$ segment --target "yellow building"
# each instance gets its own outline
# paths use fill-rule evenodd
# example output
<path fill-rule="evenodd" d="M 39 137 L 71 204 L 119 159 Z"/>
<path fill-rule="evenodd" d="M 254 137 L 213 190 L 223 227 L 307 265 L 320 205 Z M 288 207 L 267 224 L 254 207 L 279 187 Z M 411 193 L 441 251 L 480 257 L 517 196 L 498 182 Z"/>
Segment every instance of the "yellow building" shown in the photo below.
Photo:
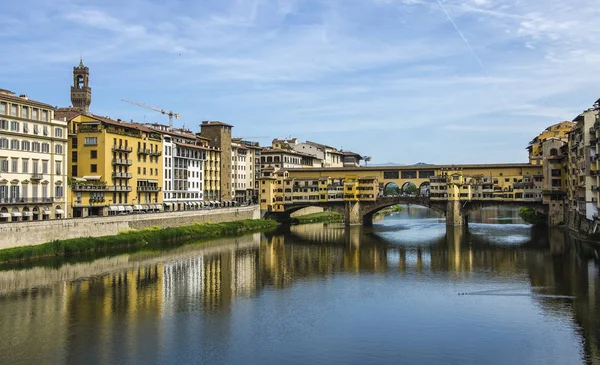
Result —
<path fill-rule="evenodd" d="M 61 109 L 56 113 L 68 122 L 69 132 L 70 157 L 68 170 L 72 192 L 71 203 L 74 217 L 84 217 L 90 215 L 102 216 L 137 211 L 157 211 L 162 210 L 163 197 L 162 192 L 163 178 L 162 153 L 163 149 L 161 133 L 138 124 L 124 122 L 90 114 L 82 114 L 72 109 Z"/>
<path fill-rule="evenodd" d="M 551 138 L 558 139 L 567 143 L 568 137 L 568 133 L 575 127 L 576 123 L 567 121 L 565 121 L 553 125 L 547 128 L 532 140 L 527 148 L 529 155 L 529 163 L 538 165 L 542 163 L 543 142 Z"/>

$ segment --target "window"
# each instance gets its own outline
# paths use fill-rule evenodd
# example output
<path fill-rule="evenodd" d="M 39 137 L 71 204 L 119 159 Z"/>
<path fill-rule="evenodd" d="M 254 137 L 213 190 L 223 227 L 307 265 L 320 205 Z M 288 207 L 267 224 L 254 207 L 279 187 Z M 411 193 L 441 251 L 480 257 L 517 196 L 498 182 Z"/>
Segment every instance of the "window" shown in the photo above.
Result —
<path fill-rule="evenodd" d="M 28 163 L 29 161 L 25 159 L 23 159 L 22 164 L 22 172 L 24 173 L 28 173 L 29 171 L 28 167 Z"/>
<path fill-rule="evenodd" d="M 90 153 L 90 158 L 93 159 L 97 159 L 97 150 L 91 150 Z"/>
<path fill-rule="evenodd" d="M 28 133 L 29 132 L 29 128 L 28 123 L 23 123 L 23 131 L 24 133 Z"/>
<path fill-rule="evenodd" d="M 158 175 L 158 170 L 159 169 L 155 168 L 155 175 Z"/>
<path fill-rule="evenodd" d="M 13 121 L 11 121 L 10 124 L 10 130 L 12 131 L 19 132 L 19 122 Z"/>
<path fill-rule="evenodd" d="M 153 169 L 151 168 L 149 169 L 150 175 L 153 175 Z"/>
<path fill-rule="evenodd" d="M 48 121 L 48 111 L 44 110 L 42 110 L 41 115 L 42 122 L 43 121 Z"/>
<path fill-rule="evenodd" d="M 47 143 L 42 143 L 41 146 L 41 151 L 44 153 L 49 153 L 50 147 L 51 146 Z"/>
<path fill-rule="evenodd" d="M 0 149 L 7 149 L 9 148 L 9 144 L 8 139 L 4 138 L 0 138 Z"/>
<path fill-rule="evenodd" d="M 72 149 L 77 149 L 78 145 L 78 140 L 75 136 L 73 139 L 72 137 L 71 146 L 72 144 Z"/>
<path fill-rule="evenodd" d="M 141 174 L 141 167 L 138 167 L 138 169 L 137 173 L 140 174 Z"/>
<path fill-rule="evenodd" d="M 17 173 L 18 171 L 18 159 L 12 159 L 11 162 L 11 169 L 13 173 Z"/>
<path fill-rule="evenodd" d="M 34 126 L 33 130 L 34 134 L 38 134 L 39 132 L 39 126 L 36 124 L 34 124 Z"/>
<path fill-rule="evenodd" d="M 73 164 L 71 173 L 73 177 L 79 176 L 78 175 L 78 170 L 76 165 L 74 165 Z"/>
<path fill-rule="evenodd" d="M 77 152 L 75 151 L 72 152 L 72 158 L 71 156 L 72 162 L 77 162 Z"/>
<path fill-rule="evenodd" d="M 1 160 L 0 163 L 0 172 L 8 172 L 8 167 L 9 165 L 8 160 Z"/>
<path fill-rule="evenodd" d="M 146 169 L 144 166 L 143 171 L 143 175 L 146 175 Z"/>
<path fill-rule="evenodd" d="M 11 104 L 11 114 L 9 115 L 16 117 L 18 116 L 18 110 L 17 105 L 13 104 Z"/>
<path fill-rule="evenodd" d="M 38 109 L 36 108 L 32 108 L 32 114 L 31 119 L 38 120 Z"/>
<path fill-rule="evenodd" d="M 47 174 L 48 172 L 48 161 L 42 161 L 42 172 L 43 174 Z"/>
<path fill-rule="evenodd" d="M 29 108 L 26 106 L 22 106 L 21 114 L 21 118 L 29 118 Z"/>
<path fill-rule="evenodd" d="M 90 167 L 90 171 L 94 173 L 97 172 L 97 165 L 95 164 L 91 164 Z"/>
<path fill-rule="evenodd" d="M 43 126 L 43 134 L 44 136 L 48 136 L 49 132 L 48 126 Z"/>
<path fill-rule="evenodd" d="M 63 146 L 61 144 L 57 144 L 56 146 L 55 144 L 55 153 L 58 154 L 62 154 L 63 152 Z"/>
<path fill-rule="evenodd" d="M 11 141 L 11 149 L 14 150 L 19 150 L 19 141 L 14 139 L 12 140 Z"/>
<path fill-rule="evenodd" d="M 40 143 L 38 142 L 33 142 L 32 145 L 32 151 L 35 152 L 40 152 L 41 148 L 40 147 Z"/>
<path fill-rule="evenodd" d="M 61 175 L 62 173 L 62 161 L 56 161 L 55 164 L 55 174 L 57 175 Z"/>
<path fill-rule="evenodd" d="M 84 144 L 85 145 L 97 145 L 97 137 L 85 137 Z"/>
<path fill-rule="evenodd" d="M 62 198 L 63 196 L 63 186 L 56 186 L 55 189 L 55 197 L 58 198 Z"/>
<path fill-rule="evenodd" d="M 9 121 L 4 119 L 0 119 L 0 129 L 7 130 L 8 130 L 9 126 Z"/>
<path fill-rule="evenodd" d="M 7 103 L 5 102 L 0 102 L 0 114 L 7 114 Z"/>

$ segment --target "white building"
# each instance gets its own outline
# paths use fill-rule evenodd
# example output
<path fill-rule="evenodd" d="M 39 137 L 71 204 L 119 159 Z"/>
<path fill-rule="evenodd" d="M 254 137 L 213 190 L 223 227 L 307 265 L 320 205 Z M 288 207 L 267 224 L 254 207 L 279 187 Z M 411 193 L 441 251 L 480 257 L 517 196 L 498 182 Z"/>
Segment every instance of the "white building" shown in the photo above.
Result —
<path fill-rule="evenodd" d="M 247 204 L 258 201 L 256 196 L 255 198 L 256 179 L 261 176 L 256 177 L 257 165 L 260 166 L 260 161 L 255 158 L 260 155 L 260 148 L 257 143 L 248 142 L 238 138 L 233 138 L 231 144 L 232 154 L 232 186 L 235 192 L 235 197 L 234 199 L 237 204 Z"/>
<path fill-rule="evenodd" d="M 317 143 L 315 142 L 307 141 L 303 143 L 297 143 L 291 146 L 295 151 L 315 155 L 317 159 L 321 160 L 322 167 L 330 167 L 335 168 L 344 166 L 344 153 L 340 151 L 333 147 Z"/>
<path fill-rule="evenodd" d="M 0 222 L 31 220 L 61 219 L 65 217 L 66 207 L 67 166 L 66 162 L 67 150 L 67 121 L 54 120 L 54 108 L 50 105 L 27 99 L 25 95 L 17 96 L 12 92 L 0 89 Z"/>
<path fill-rule="evenodd" d="M 206 152 L 208 148 L 204 140 L 190 131 L 181 129 L 170 129 L 166 126 L 158 124 L 151 124 L 150 127 L 160 132 L 163 136 L 163 166 L 164 170 L 163 177 L 163 204 L 167 210 L 186 210 L 199 209 L 205 205 L 204 200 L 203 172 L 206 159 Z"/>

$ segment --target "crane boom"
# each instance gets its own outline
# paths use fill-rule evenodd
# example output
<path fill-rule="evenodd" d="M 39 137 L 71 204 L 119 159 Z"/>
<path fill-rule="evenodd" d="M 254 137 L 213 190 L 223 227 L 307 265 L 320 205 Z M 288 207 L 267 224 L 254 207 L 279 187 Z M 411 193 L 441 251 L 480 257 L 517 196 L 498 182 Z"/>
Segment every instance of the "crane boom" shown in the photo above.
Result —
<path fill-rule="evenodd" d="M 169 127 L 172 128 L 173 126 L 173 117 L 177 118 L 176 119 L 180 118 L 180 114 L 169 111 L 156 107 L 148 105 L 144 103 L 133 101 L 126 99 L 122 99 L 122 101 L 151 110 L 158 112 L 162 114 L 170 116 L 169 117 Z"/>

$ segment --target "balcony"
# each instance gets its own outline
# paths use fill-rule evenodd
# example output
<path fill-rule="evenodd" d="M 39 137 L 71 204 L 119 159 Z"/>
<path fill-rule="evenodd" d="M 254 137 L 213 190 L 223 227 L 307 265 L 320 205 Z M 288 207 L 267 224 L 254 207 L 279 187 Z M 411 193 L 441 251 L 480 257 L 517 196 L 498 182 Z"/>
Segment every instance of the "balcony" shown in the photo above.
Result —
<path fill-rule="evenodd" d="M 76 185 L 72 185 L 71 189 L 75 192 L 82 191 L 104 191 L 107 189 L 106 185 L 86 185 L 78 184 Z"/>
<path fill-rule="evenodd" d="M 151 151 L 150 149 L 138 148 L 137 150 L 137 154 L 143 154 L 148 155 L 152 152 Z"/>
<path fill-rule="evenodd" d="M 137 191 L 140 192 L 157 192 L 161 191 L 161 187 L 155 186 L 137 186 Z"/>
<path fill-rule="evenodd" d="M 107 186 L 105 191 L 125 192 L 130 192 L 132 191 L 132 187 L 131 186 L 117 185 L 115 186 Z"/>
<path fill-rule="evenodd" d="M 157 156 L 157 157 L 162 155 L 162 152 L 160 151 L 151 151 L 150 154 L 152 156 Z"/>
<path fill-rule="evenodd" d="M 49 197 L 41 198 L 38 197 L 34 198 L 0 198 L 0 204 L 20 204 L 41 203 L 54 203 L 55 200 L 54 197 Z"/>
<path fill-rule="evenodd" d="M 120 178 L 131 179 L 132 177 L 132 173 L 122 172 L 113 172 L 112 175 L 113 178 Z"/>
<path fill-rule="evenodd" d="M 99 203 L 103 203 L 105 202 L 105 198 L 103 197 L 90 197 L 89 200 L 90 204 Z M 78 203 L 81 204 L 81 202 Z"/>
<path fill-rule="evenodd" d="M 115 152 L 121 152 L 128 153 L 132 152 L 132 147 L 125 146 L 119 145 L 113 145 L 112 147 L 112 151 Z"/>
<path fill-rule="evenodd" d="M 33 173 L 31 176 L 31 180 L 33 180 L 38 181 L 43 179 L 43 174 L 41 173 Z"/>
<path fill-rule="evenodd" d="M 132 160 L 130 159 L 113 159 L 112 162 L 113 165 L 122 165 L 131 166 L 132 164 Z"/>

